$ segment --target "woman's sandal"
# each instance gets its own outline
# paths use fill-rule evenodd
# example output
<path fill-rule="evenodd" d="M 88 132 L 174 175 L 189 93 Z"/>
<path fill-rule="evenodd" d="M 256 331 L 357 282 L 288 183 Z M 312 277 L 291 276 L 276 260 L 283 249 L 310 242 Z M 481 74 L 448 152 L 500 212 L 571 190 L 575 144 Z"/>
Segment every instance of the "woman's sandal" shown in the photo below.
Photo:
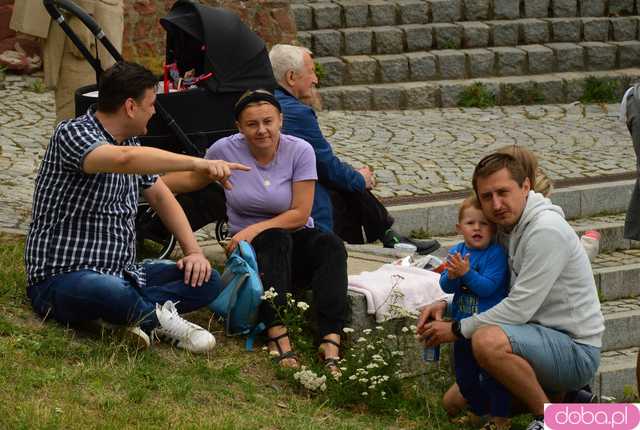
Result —
<path fill-rule="evenodd" d="M 477 415 L 467 411 L 464 415 L 449 419 L 451 423 L 460 426 L 468 426 L 477 427 L 481 426 L 484 422 L 483 418 Z"/>
<path fill-rule="evenodd" d="M 273 350 L 270 350 L 269 353 L 272 358 L 274 362 L 279 363 L 283 367 L 296 369 L 300 367 L 300 362 L 298 357 L 296 353 L 292 350 L 284 352 L 280 345 L 279 340 L 283 338 L 288 337 L 288 332 L 285 332 L 279 335 L 272 337 L 268 337 L 267 342 L 272 342 L 277 346 L 277 351 Z M 282 360 L 293 360 L 295 363 L 295 365 L 287 364 Z"/>
<path fill-rule="evenodd" d="M 332 357 L 326 357 L 324 348 L 322 344 L 328 343 L 340 348 L 340 343 L 335 341 L 331 339 L 324 338 L 320 341 L 319 350 L 319 357 L 324 363 L 325 367 L 328 371 L 335 379 L 339 379 L 341 377 L 342 373 L 339 367 L 339 357 L 336 356 Z"/>

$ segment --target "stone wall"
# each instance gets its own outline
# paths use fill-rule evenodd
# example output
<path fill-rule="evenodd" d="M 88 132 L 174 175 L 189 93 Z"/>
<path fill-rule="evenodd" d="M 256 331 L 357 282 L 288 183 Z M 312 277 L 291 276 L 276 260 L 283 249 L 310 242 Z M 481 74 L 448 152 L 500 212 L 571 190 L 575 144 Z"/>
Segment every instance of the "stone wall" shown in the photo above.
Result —
<path fill-rule="evenodd" d="M 141 62 L 155 71 L 159 72 L 164 59 L 165 45 L 165 32 L 159 24 L 159 19 L 165 16 L 173 4 L 175 0 L 125 0 L 125 26 L 123 48 L 123 57 L 128 60 Z M 293 17 L 290 11 L 289 1 L 285 0 L 201 0 L 201 3 L 219 7 L 224 7 L 236 12 L 246 24 L 262 38 L 269 47 L 276 43 L 290 43 L 296 39 L 296 29 Z"/>

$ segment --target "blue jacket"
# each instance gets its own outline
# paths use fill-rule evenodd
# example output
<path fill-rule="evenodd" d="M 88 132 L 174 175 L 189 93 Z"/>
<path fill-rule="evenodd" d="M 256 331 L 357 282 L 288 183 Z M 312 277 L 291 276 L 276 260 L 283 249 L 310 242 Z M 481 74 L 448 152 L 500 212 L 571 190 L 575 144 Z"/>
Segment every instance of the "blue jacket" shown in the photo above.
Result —
<path fill-rule="evenodd" d="M 452 312 L 454 321 L 488 310 L 506 297 L 508 293 L 509 277 L 508 265 L 506 252 L 500 244 L 493 243 L 484 249 L 472 249 L 467 247 L 465 243 L 461 242 L 450 249 L 448 254 L 454 254 L 458 251 L 463 257 L 470 253 L 470 269 L 462 278 L 448 279 L 448 270 L 444 271 L 440 279 L 440 286 L 444 292 L 454 294 Z"/>
<path fill-rule="evenodd" d="M 318 179 L 316 183 L 313 206 L 311 215 L 317 228 L 326 231 L 333 231 L 333 213 L 331 200 L 328 188 L 335 188 L 339 190 L 364 192 L 366 188 L 363 176 L 347 163 L 341 161 L 333 152 L 330 144 L 324 137 L 320 129 L 315 111 L 310 107 L 304 104 L 284 89 L 280 88 L 275 90 L 275 96 L 281 106 L 284 118 L 282 133 L 292 135 L 303 139 L 310 143 L 315 151 Z"/>

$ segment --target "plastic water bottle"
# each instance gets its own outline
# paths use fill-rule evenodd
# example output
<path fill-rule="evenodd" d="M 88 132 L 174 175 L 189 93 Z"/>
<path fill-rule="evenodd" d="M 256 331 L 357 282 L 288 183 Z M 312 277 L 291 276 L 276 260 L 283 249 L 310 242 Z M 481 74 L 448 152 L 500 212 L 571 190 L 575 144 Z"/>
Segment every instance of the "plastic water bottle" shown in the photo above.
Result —
<path fill-rule="evenodd" d="M 438 346 L 430 347 L 425 347 L 423 350 L 423 360 L 426 362 L 438 362 L 440 357 L 440 345 L 436 345 Z"/>
<path fill-rule="evenodd" d="M 591 262 L 598 255 L 599 251 L 599 241 L 601 236 L 599 232 L 595 230 L 591 230 L 584 233 L 580 239 L 581 244 L 584 248 L 589 259 Z"/>

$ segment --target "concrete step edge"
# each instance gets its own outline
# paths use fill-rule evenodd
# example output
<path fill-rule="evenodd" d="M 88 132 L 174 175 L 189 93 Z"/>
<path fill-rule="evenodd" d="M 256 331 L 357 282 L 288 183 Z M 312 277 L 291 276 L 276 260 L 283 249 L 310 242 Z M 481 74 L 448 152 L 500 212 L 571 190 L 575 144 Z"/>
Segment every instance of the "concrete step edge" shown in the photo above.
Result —
<path fill-rule="evenodd" d="M 627 390 L 636 391 L 636 359 L 638 348 L 634 347 L 603 353 L 598 371 L 592 385 L 593 391 L 600 396 L 606 396 L 613 397 L 619 402 L 623 400 Z"/>
<path fill-rule="evenodd" d="M 320 78 L 320 85 L 325 88 L 346 85 L 369 85 L 408 82 L 435 82 L 454 79 L 483 79 L 495 77 L 540 76 L 553 73 L 582 72 L 586 70 L 617 70 L 639 66 L 640 41 L 636 40 L 632 42 L 595 43 L 585 42 L 578 43 L 544 44 L 517 45 L 510 47 L 487 47 L 463 49 L 441 49 L 428 51 L 402 52 L 391 54 L 377 54 L 365 53 L 358 55 L 349 55 L 320 57 L 315 60 L 325 72 Z"/>
<path fill-rule="evenodd" d="M 493 94 L 496 105 L 549 104 L 563 104 L 578 101 L 584 95 L 586 79 L 591 77 L 615 83 L 615 96 L 618 100 L 630 84 L 640 79 L 640 68 L 627 68 L 613 71 L 609 70 L 578 72 L 569 72 L 545 74 L 456 80 L 424 81 L 378 84 L 346 85 L 320 88 L 324 109 L 330 110 L 404 110 L 459 106 L 461 96 L 466 89 L 478 83 L 482 84 L 486 90 Z"/>
<path fill-rule="evenodd" d="M 293 2 L 292 11 L 298 29 L 302 30 L 332 28 L 330 29 L 345 28 L 355 24 L 360 26 L 376 23 L 388 25 L 461 22 L 495 20 L 537 19 L 564 18 L 607 18 L 611 15 L 623 17 L 634 16 L 637 10 L 636 5 L 630 1 L 631 8 L 612 5 L 608 7 L 608 2 L 602 2 L 600 7 L 579 7 L 577 3 L 553 3 L 550 8 L 542 2 L 515 2 L 511 0 L 481 3 L 477 2 L 468 4 L 464 2 L 454 3 L 437 2 L 435 5 L 428 1 L 396 1 L 381 5 L 381 1 L 367 0 L 356 3 L 336 1 L 332 2 Z M 468 7 L 472 4 L 476 7 Z"/>
<path fill-rule="evenodd" d="M 567 219 L 574 219 L 590 217 L 604 213 L 622 213 L 626 211 L 635 182 L 634 180 L 624 180 L 604 183 L 572 186 L 555 190 L 551 196 L 553 203 L 561 207 Z M 392 206 L 388 207 L 389 212 L 395 219 L 394 228 L 403 234 L 408 234 L 412 231 L 421 229 L 436 236 L 456 233 L 455 231 L 459 206 L 463 198 L 443 201 Z"/>

